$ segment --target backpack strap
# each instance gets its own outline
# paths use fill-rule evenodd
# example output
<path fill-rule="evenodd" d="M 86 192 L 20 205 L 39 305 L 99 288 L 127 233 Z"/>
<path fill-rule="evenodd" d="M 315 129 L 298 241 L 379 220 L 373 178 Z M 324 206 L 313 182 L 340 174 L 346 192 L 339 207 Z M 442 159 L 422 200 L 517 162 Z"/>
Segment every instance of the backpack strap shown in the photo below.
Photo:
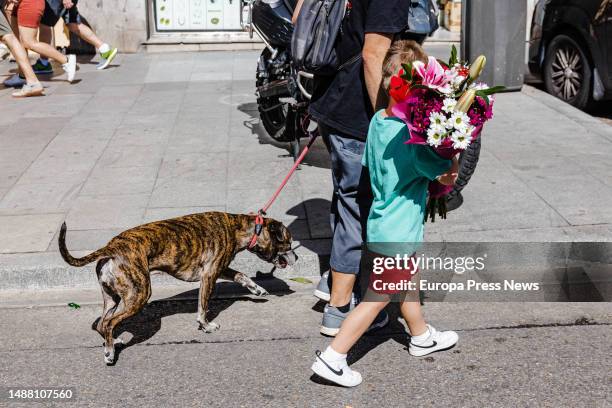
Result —
<path fill-rule="evenodd" d="M 346 67 L 351 65 L 356 62 L 362 58 L 362 54 L 360 51 L 359 53 L 355 55 L 348 60 L 346 61 L 337 68 L 337 71 L 340 71 Z"/>

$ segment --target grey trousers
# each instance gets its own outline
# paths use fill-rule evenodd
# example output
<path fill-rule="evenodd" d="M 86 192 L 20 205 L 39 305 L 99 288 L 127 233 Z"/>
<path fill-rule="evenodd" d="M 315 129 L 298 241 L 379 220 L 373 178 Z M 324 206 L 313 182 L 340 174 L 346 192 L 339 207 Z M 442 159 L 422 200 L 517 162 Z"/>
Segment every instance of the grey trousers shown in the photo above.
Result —
<path fill-rule="evenodd" d="M 365 241 L 366 223 L 372 201 L 372 195 L 368 170 L 360 164 L 365 147 L 365 142 L 331 128 L 320 123 L 319 130 L 330 154 L 333 185 L 333 193 L 330 214 L 330 222 L 333 235 L 330 262 L 331 268 L 338 272 L 349 274 L 359 274 L 363 242 Z"/>
<path fill-rule="evenodd" d="M 0 7 L 0 41 L 5 36 L 9 34 L 13 34 L 13 32 L 9 23 L 9 22 L 4 14 L 2 10 L 2 7 Z M 0 4 L 2 3 L 0 0 Z"/>

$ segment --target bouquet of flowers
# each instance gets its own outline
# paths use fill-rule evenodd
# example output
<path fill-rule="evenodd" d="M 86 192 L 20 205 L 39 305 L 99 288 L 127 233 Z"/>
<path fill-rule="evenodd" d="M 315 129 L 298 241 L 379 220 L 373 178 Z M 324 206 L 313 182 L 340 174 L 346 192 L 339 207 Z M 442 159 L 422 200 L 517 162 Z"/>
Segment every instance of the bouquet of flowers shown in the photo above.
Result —
<path fill-rule="evenodd" d="M 479 136 L 485 122 L 493 117 L 492 109 L 494 102 L 494 94 L 505 88 L 500 86 L 491 87 L 481 82 L 476 82 L 486 63 L 486 57 L 480 56 L 471 64 L 457 60 L 457 49 L 453 45 L 448 63 L 429 57 L 427 64 L 420 61 L 403 65 L 399 73 L 391 79 L 389 94 L 397 102 L 393 109 L 393 114 L 407 123 L 410 133 L 410 138 L 407 144 L 418 144 L 431 146 L 441 157 L 450 159 L 467 148 Z M 429 217 L 433 223 L 437 212 L 442 219 L 446 218 L 446 197 L 452 190 L 452 186 L 446 186 L 436 181 L 431 181 L 429 188 L 429 196 L 425 216 L 425 220 Z"/>

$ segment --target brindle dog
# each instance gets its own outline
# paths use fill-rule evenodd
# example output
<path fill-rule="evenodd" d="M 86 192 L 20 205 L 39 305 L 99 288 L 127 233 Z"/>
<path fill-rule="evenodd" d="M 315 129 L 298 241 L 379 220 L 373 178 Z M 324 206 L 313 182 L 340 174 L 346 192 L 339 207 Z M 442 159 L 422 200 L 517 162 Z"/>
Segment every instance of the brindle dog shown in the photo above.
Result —
<path fill-rule="evenodd" d="M 219 329 L 219 325 L 206 319 L 207 306 L 216 281 L 220 277 L 235 281 L 259 296 L 264 296 L 268 293 L 244 274 L 227 268 L 238 252 L 246 249 L 256 254 L 260 258 L 282 268 L 294 263 L 297 258 L 291 248 L 292 240 L 290 232 L 282 223 L 268 218 L 264 219 L 261 231 L 253 245 L 249 248 L 256 229 L 256 220 L 254 215 L 229 214 L 220 212 L 206 212 L 142 225 L 123 232 L 115 237 L 104 247 L 82 258 L 74 258 L 68 251 L 65 241 L 67 227 L 65 223 L 61 227 L 59 238 L 59 250 L 64 260 L 70 265 L 80 267 L 97 260 L 96 272 L 104 300 L 103 311 L 96 328 L 105 341 L 104 356 L 106 364 L 113 364 L 115 357 L 113 330 L 120 322 L 136 314 L 145 306 L 151 295 L 150 270 L 163 271 L 183 281 L 200 282 L 198 314 L 197 321 L 204 332 L 210 333 Z"/>

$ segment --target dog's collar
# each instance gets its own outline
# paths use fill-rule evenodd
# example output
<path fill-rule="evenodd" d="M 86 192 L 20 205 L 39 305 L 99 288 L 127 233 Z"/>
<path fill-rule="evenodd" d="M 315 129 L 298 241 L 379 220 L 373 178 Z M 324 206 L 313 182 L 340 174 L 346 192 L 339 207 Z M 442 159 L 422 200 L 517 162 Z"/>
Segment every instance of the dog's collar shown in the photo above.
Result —
<path fill-rule="evenodd" d="M 251 239 L 247 248 L 248 249 L 250 250 L 256 246 L 257 240 L 261 233 L 263 228 L 264 223 L 264 219 L 263 215 L 265 215 L 265 211 L 261 210 L 257 213 L 255 220 L 255 227 L 253 235 Z"/>

